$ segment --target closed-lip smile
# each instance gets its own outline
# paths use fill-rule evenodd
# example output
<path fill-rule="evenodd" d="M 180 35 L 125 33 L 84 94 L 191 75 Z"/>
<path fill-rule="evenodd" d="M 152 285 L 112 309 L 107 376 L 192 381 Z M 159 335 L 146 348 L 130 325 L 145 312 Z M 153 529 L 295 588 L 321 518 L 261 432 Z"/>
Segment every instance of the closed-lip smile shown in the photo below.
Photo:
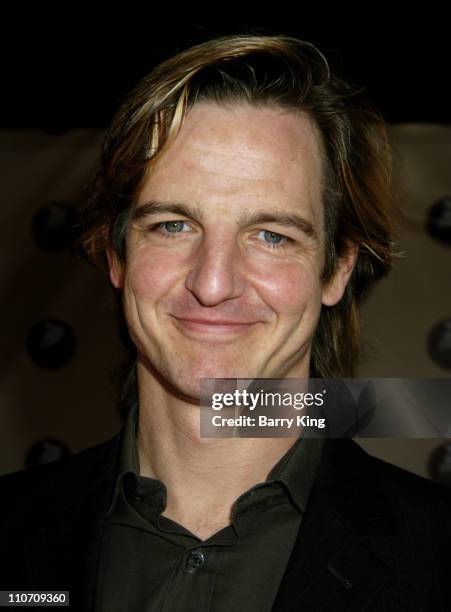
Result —
<path fill-rule="evenodd" d="M 186 331 L 190 331 L 196 333 L 231 335 L 246 331 L 249 328 L 257 322 L 255 321 L 241 321 L 229 319 L 215 319 L 187 317 L 174 317 L 174 318 L 181 327 Z"/>
<path fill-rule="evenodd" d="M 205 325 L 248 325 L 254 322 L 227 320 L 229 319 L 214 319 L 196 318 L 192 318 L 174 317 L 185 322 L 189 322 L 194 323 Z"/>

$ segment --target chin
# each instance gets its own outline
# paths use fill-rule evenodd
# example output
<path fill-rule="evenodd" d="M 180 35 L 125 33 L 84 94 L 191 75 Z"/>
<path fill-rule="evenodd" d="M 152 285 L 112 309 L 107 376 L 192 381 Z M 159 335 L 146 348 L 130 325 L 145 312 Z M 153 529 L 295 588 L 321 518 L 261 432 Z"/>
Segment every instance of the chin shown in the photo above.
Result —
<path fill-rule="evenodd" d="M 202 383 L 202 379 L 226 379 L 255 378 L 250 372 L 248 367 L 245 371 L 242 367 L 229 365 L 200 367 L 194 369 L 191 364 L 191 367 L 183 371 L 179 370 L 178 373 L 172 372 L 167 376 L 167 380 L 169 380 L 176 394 L 186 399 L 190 399 L 198 403 L 201 397 Z"/>

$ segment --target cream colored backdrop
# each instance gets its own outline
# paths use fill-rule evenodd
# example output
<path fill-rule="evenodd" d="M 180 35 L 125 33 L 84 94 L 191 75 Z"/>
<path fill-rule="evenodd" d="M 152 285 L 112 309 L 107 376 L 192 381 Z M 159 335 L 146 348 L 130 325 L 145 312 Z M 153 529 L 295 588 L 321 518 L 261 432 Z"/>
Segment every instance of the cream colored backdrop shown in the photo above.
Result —
<path fill-rule="evenodd" d="M 428 333 L 435 324 L 444 319 L 451 318 L 451 248 L 439 244 L 426 233 L 424 226 L 428 209 L 436 201 L 446 196 L 451 196 L 451 126 L 419 124 L 400 124 L 391 126 L 390 134 L 399 156 L 398 172 L 407 189 L 403 207 L 406 220 L 397 250 L 404 252 L 404 257 L 398 260 L 395 268 L 376 290 L 364 309 L 364 321 L 367 334 L 374 342 L 376 349 L 376 359 L 360 369 L 359 376 L 387 377 L 449 378 L 451 371 L 440 368 L 429 357 L 426 347 Z M 424 439 L 398 440 L 394 439 L 378 440 L 373 439 L 360 442 L 371 453 L 419 474 L 426 475 L 426 463 L 431 451 L 440 441 Z"/>

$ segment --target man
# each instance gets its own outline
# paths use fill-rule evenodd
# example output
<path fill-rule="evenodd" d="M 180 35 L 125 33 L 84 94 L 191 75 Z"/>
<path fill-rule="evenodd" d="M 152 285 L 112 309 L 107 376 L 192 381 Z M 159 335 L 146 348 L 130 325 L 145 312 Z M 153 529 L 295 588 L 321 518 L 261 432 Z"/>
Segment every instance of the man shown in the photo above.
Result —
<path fill-rule="evenodd" d="M 390 155 L 382 120 L 361 95 L 330 73 L 326 60 L 312 45 L 288 37 L 249 37 L 220 38 L 189 49 L 159 66 L 134 89 L 117 114 L 106 139 L 91 201 L 85 211 L 82 247 L 93 262 L 104 262 L 122 305 L 133 353 L 124 401 L 130 408 L 124 430 L 114 439 L 55 465 L 2 478 L 3 589 L 69 590 L 73 609 L 102 611 L 207 610 L 398 610 L 449 609 L 451 598 L 447 584 L 450 496 L 446 490 L 368 456 L 353 441 L 309 438 L 202 438 L 199 429 L 199 403 L 202 379 L 352 377 L 360 352 L 358 304 L 374 283 L 385 275 L 391 264 L 393 198 L 390 180 Z"/>

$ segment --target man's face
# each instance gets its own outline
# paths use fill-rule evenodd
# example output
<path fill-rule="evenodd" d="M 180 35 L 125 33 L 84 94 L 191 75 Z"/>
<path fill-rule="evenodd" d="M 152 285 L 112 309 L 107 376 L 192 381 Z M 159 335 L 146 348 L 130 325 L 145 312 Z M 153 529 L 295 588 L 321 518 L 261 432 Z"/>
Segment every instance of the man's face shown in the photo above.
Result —
<path fill-rule="evenodd" d="M 277 108 L 234 105 L 225 107 L 201 102 L 188 113 L 177 137 L 155 164 L 140 194 L 127 234 L 127 262 L 123 267 L 109 251 L 110 275 L 113 285 L 123 289 L 124 310 L 130 334 L 138 349 L 139 359 L 157 371 L 176 393 L 192 399 L 199 398 L 200 378 L 265 378 L 308 377 L 310 348 L 322 304 L 334 305 L 341 297 L 353 265 L 343 262 L 334 278 L 325 288 L 320 280 L 324 259 L 323 205 L 321 184 L 322 168 L 318 132 L 307 115 L 288 112 Z"/>

